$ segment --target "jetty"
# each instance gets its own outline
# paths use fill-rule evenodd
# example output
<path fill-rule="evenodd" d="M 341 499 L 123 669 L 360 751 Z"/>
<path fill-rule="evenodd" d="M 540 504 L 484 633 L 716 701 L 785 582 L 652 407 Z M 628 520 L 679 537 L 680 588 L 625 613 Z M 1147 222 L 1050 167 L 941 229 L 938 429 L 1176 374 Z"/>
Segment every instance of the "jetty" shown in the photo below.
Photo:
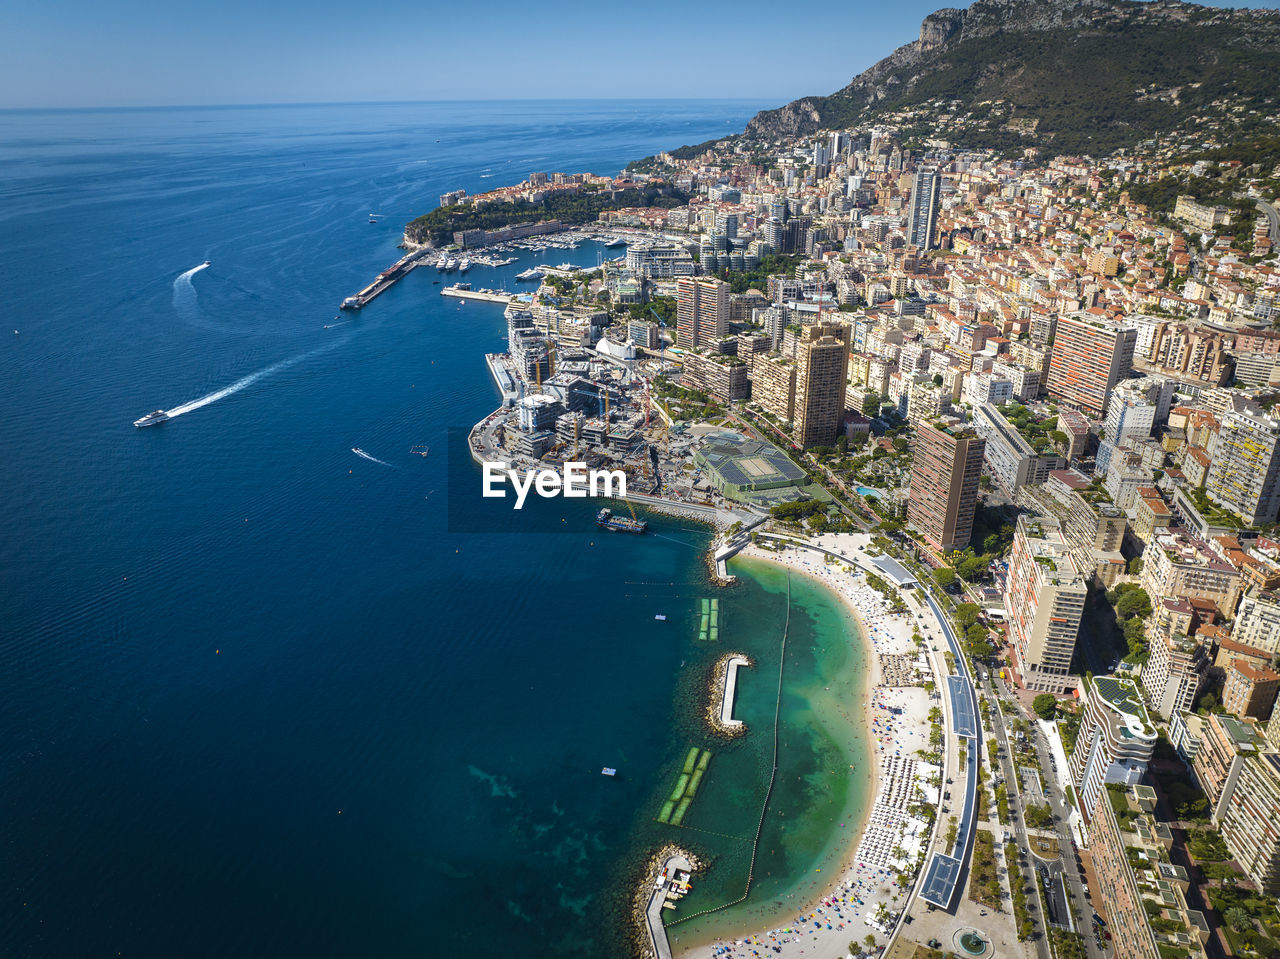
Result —
<path fill-rule="evenodd" d="M 508 304 L 516 294 L 500 290 L 478 290 L 462 289 L 457 286 L 449 286 L 441 289 L 441 295 L 466 300 L 472 300 Z"/>
<path fill-rule="evenodd" d="M 672 952 L 662 915 L 681 873 L 687 876 L 693 872 L 694 867 L 689 858 L 681 853 L 675 853 L 667 858 L 652 891 L 646 913 L 650 942 L 654 955 L 662 959 L 672 959 Z M 683 883 L 687 889 L 687 877 Z M 676 892 L 676 898 L 683 894 Z"/>
<path fill-rule="evenodd" d="M 750 665 L 748 658 L 741 655 L 734 655 L 728 660 L 720 708 L 720 722 L 723 727 L 731 730 L 744 725 L 742 721 L 733 718 L 737 676 L 739 668 Z"/>
<path fill-rule="evenodd" d="M 422 248 L 409 253 L 377 276 L 373 282 L 357 293 L 343 300 L 340 307 L 344 310 L 359 310 L 388 289 L 415 267 L 422 264 L 422 259 L 430 252 L 429 248 Z"/>

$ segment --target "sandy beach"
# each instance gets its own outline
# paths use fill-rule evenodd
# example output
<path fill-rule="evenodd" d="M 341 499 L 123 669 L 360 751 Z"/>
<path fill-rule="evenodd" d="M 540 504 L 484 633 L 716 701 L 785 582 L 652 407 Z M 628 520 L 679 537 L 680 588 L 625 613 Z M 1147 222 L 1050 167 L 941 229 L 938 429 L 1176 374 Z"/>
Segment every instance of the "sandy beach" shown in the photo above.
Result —
<path fill-rule="evenodd" d="M 914 850 L 927 839 L 923 821 L 910 818 L 905 807 L 923 800 L 937 802 L 937 790 L 925 784 L 938 767 L 919 762 L 915 751 L 928 746 L 930 697 L 924 686 L 887 686 L 881 661 L 891 662 L 899 682 L 905 668 L 919 681 L 931 678 L 927 662 L 913 643 L 913 625 L 908 615 L 891 615 L 882 596 L 866 584 L 865 576 L 845 564 L 830 562 L 812 551 L 788 547 L 776 552 L 751 545 L 743 549 L 742 556 L 780 564 L 815 580 L 839 595 L 871 645 L 865 693 L 869 731 L 875 749 L 872 767 L 874 804 L 864 810 L 856 833 L 852 835 L 837 876 L 822 895 L 794 911 L 786 920 L 766 929 L 744 929 L 740 935 L 682 951 L 673 943 L 678 954 L 686 958 L 775 956 L 832 959 L 849 955 L 851 941 L 861 948 L 868 933 L 884 946 L 891 924 L 882 923 L 884 908 L 894 915 L 902 908 L 903 894 L 896 882 L 897 873 L 914 861 Z"/>

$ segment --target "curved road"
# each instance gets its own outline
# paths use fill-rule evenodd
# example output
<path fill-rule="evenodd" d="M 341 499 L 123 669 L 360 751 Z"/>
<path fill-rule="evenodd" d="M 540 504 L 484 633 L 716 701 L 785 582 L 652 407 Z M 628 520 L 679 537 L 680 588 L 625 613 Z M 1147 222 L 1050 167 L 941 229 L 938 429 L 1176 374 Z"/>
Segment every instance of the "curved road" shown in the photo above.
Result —
<path fill-rule="evenodd" d="M 1280 214 L 1274 206 L 1259 199 L 1256 203 L 1256 208 L 1267 216 L 1269 223 L 1269 236 L 1273 244 L 1280 244 Z"/>

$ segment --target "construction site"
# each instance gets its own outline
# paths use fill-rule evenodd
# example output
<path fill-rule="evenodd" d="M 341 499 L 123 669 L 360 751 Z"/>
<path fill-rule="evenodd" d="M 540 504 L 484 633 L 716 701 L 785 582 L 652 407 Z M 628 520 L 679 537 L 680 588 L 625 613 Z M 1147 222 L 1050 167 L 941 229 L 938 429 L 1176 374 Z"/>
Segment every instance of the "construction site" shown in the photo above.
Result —
<path fill-rule="evenodd" d="M 678 371 L 679 366 L 662 355 L 638 358 L 630 345 L 594 336 L 586 329 L 597 319 L 596 314 L 543 311 L 542 315 L 522 303 L 507 307 L 508 352 L 485 357 L 504 403 L 472 431 L 472 453 L 480 459 L 508 461 L 514 469 L 561 468 L 566 462 L 585 463 L 588 469 L 617 469 L 626 473 L 628 493 L 660 498 L 674 505 L 719 508 L 723 499 L 693 460 L 699 432 L 675 421 L 650 388 L 654 378 Z"/>

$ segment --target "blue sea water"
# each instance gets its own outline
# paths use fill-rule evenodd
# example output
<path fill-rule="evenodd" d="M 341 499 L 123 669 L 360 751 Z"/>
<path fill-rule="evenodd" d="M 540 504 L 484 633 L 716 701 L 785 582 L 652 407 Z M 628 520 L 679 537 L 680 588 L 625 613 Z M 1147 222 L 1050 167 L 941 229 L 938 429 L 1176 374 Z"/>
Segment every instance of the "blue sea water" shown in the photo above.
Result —
<path fill-rule="evenodd" d="M 632 158 L 739 129 L 760 105 L 736 101 L 575 101 L 22 112 L 0 113 L 0 289 L 8 325 L 0 339 L 0 476 L 6 507 L 0 517 L 0 785 L 6 839 L 0 846 L 0 955 L 265 956 L 614 955 L 625 878 L 656 837 L 652 805 L 685 742 L 696 737 L 697 670 L 709 660 L 677 626 L 708 590 L 699 557 L 707 532 L 661 517 L 646 538 L 599 535 L 588 503 L 530 504 L 565 527 L 561 535 L 465 535 L 448 530 L 445 498 L 479 494 L 478 472 L 448 431 L 471 426 L 497 403 L 482 354 L 503 348 L 501 309 L 440 298 L 434 270 L 417 270 L 358 315 L 338 314 L 337 304 L 397 258 L 402 225 L 455 187 L 477 192 L 544 170 L 615 172 Z M 746 580 L 725 603 L 749 643 L 773 645 L 785 609 L 778 584 Z M 775 855 L 780 873 L 806 870 L 829 836 Z M 468 276 L 477 286 L 506 286 L 538 256 Z M 703 894 L 741 886 L 733 853 L 711 848 L 727 864 Z M 801 625 L 796 655 L 817 662 L 818 614 Z M 153 408 L 188 410 L 157 429 L 135 430 L 131 422 Z M 743 686 L 744 708 L 765 715 L 768 682 Z M 794 751 L 801 768 L 829 751 L 815 732 L 815 749 Z M 597 249 L 545 255 L 594 264 Z M 725 796 L 730 817 L 756 801 Z"/>

